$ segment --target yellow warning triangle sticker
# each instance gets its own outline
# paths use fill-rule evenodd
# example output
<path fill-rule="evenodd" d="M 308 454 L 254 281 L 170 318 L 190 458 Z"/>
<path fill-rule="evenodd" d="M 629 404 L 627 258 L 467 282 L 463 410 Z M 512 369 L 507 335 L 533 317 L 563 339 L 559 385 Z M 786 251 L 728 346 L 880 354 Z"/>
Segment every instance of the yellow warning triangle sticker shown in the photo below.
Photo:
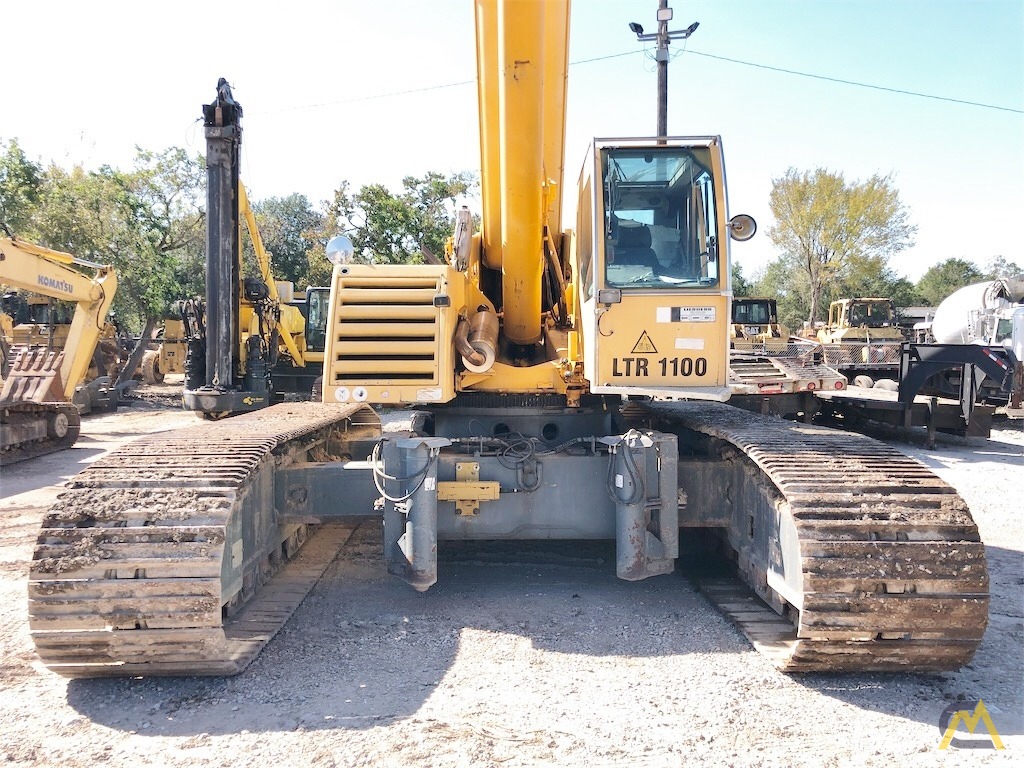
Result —
<path fill-rule="evenodd" d="M 647 332 L 645 330 L 639 338 L 632 350 L 632 354 L 641 353 L 656 353 L 657 351 Z"/>

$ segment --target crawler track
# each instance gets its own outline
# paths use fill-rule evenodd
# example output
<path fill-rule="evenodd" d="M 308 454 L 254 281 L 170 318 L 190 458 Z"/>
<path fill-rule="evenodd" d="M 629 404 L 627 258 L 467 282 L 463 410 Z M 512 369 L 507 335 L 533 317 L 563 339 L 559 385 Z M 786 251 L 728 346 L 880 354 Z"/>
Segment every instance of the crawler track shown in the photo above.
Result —
<path fill-rule="evenodd" d="M 337 407 L 307 404 L 278 406 L 236 418 L 143 438 L 99 460 L 71 481 L 43 522 L 29 573 L 29 625 L 40 658 L 51 668 L 67 676 L 154 675 L 226 675 L 242 671 L 286 621 L 352 533 L 353 525 L 327 525 L 298 553 L 309 532 L 306 525 L 277 526 L 273 520 L 273 470 L 277 465 L 316 459 L 351 436 L 375 425 L 376 417 L 366 406 Z"/>
<path fill-rule="evenodd" d="M 729 529 L 729 541 L 738 552 L 741 576 L 764 602 L 754 601 L 742 586 L 708 582 L 704 592 L 781 668 L 790 671 L 893 670 L 950 670 L 970 661 L 987 625 L 989 594 L 984 548 L 965 502 L 949 486 L 920 463 L 862 435 L 756 416 L 722 404 L 655 404 L 649 409 L 667 422 L 711 439 L 722 458 L 738 451 L 747 463 L 746 481 L 758 484 L 769 512 L 756 522 L 776 528 L 763 556 L 759 556 L 749 534 L 746 512 Z M 777 559 L 788 532 L 796 532 L 791 561 L 780 566 Z M 788 589 L 779 586 L 785 568 Z M 768 613 L 765 602 L 778 612 Z"/>
<path fill-rule="evenodd" d="M 283 406 L 137 441 L 93 464 L 73 480 L 43 522 L 31 568 L 29 588 L 30 629 L 40 657 L 50 667 L 68 676 L 233 674 L 243 670 L 284 623 L 350 536 L 353 526 L 328 525 L 294 558 L 309 533 L 305 525 L 278 526 L 274 518 L 274 470 L 280 466 L 337 457 L 349 439 L 364 439 L 380 427 L 370 408 L 304 404 Z M 779 668 L 791 671 L 942 670 L 958 668 L 971 659 L 986 627 L 989 597 L 984 549 L 968 509 L 956 492 L 922 465 L 865 436 L 767 418 L 719 404 L 656 403 L 644 406 L 655 427 L 675 432 L 686 449 L 705 462 L 722 492 L 706 503 L 731 510 L 722 523 L 746 584 L 705 583 L 705 592 Z"/>
<path fill-rule="evenodd" d="M 0 467 L 69 448 L 76 442 L 80 434 L 81 418 L 78 408 L 73 403 L 40 403 L 25 401 L 19 402 L 0 403 L 0 409 L 5 427 L 17 428 L 21 425 L 38 425 L 39 436 L 4 447 L 0 452 Z"/>

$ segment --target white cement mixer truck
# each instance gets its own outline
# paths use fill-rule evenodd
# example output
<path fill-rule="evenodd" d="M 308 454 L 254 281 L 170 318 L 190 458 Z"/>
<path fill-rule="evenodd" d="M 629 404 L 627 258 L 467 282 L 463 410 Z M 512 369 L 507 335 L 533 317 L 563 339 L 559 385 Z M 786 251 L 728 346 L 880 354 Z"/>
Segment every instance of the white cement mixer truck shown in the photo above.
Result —
<path fill-rule="evenodd" d="M 967 414 L 975 401 L 1007 406 L 1009 415 L 1024 415 L 1019 404 L 1024 384 L 1024 279 L 1002 278 L 966 286 L 956 291 L 938 305 L 932 322 L 930 343 L 904 345 L 900 384 L 901 398 L 919 392 L 959 396 Z"/>
<path fill-rule="evenodd" d="M 956 291 L 939 304 L 930 327 L 935 343 L 952 344 L 970 343 L 1011 348 L 1018 360 L 1024 359 L 1024 279 L 1008 279 L 1004 278 L 966 286 Z"/>

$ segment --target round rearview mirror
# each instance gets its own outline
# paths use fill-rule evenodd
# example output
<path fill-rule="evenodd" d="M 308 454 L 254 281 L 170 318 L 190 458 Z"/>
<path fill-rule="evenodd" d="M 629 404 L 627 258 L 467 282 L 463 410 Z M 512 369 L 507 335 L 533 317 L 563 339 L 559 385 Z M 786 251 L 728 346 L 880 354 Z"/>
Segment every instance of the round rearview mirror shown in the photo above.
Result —
<path fill-rule="evenodd" d="M 757 230 L 756 222 L 751 216 L 744 214 L 738 214 L 730 219 L 729 224 L 730 234 L 733 239 L 740 242 L 747 241 L 753 237 Z"/>
<path fill-rule="evenodd" d="M 350 263 L 354 255 L 354 248 L 349 238 L 343 235 L 339 235 L 332 238 L 328 243 L 326 247 L 326 256 L 331 263 L 337 265 Z"/>

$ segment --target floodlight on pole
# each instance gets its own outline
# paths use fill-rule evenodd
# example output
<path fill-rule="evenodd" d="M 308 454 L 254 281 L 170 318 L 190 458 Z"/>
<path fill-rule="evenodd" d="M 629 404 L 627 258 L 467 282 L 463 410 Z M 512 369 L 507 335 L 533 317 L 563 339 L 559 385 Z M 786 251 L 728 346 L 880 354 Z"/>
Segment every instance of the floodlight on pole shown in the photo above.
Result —
<path fill-rule="evenodd" d="M 658 66 L 658 119 L 657 135 L 661 143 L 667 136 L 667 66 L 669 59 L 668 46 L 672 40 L 687 40 L 698 28 L 700 22 L 695 22 L 685 29 L 672 31 L 668 30 L 668 23 L 673 17 L 673 10 L 667 6 L 668 0 L 659 0 L 659 7 L 657 11 L 658 32 L 645 34 L 641 25 L 635 22 L 629 22 L 629 28 L 637 37 L 638 41 L 657 41 L 655 58 Z"/>

